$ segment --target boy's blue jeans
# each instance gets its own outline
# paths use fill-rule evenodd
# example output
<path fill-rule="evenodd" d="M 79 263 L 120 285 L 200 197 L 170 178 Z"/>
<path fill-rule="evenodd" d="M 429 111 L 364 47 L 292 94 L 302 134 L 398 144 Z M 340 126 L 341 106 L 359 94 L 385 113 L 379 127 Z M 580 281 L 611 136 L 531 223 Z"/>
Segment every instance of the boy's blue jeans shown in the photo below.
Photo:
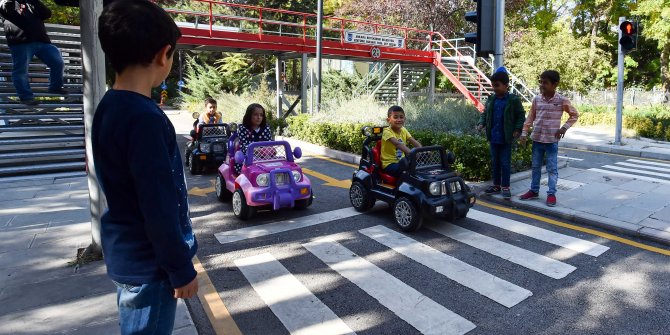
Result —
<path fill-rule="evenodd" d="M 31 42 L 10 46 L 10 49 L 13 63 L 12 78 L 17 94 L 21 100 L 28 100 L 33 98 L 33 94 L 29 84 L 28 67 L 33 56 L 36 56 L 44 62 L 50 69 L 50 76 L 49 91 L 63 87 L 63 75 L 64 63 L 60 52 L 58 48 L 52 44 L 40 42 Z"/>
<path fill-rule="evenodd" d="M 510 187 L 511 162 L 511 144 L 504 143 L 502 144 L 490 143 L 490 151 L 492 163 L 492 169 L 493 185 L 505 187 Z"/>
<path fill-rule="evenodd" d="M 557 192 L 556 188 L 558 177 L 557 159 L 558 149 L 558 143 L 546 143 L 532 142 L 532 178 L 530 190 L 536 193 L 539 193 L 541 175 L 541 171 L 543 160 L 546 155 L 546 168 L 548 176 L 548 188 L 547 195 L 553 195 Z"/>
<path fill-rule="evenodd" d="M 122 335 L 131 334 L 135 335 L 164 334 L 171 334 L 173 329 L 176 311 L 176 305 L 177 301 L 174 297 L 174 291 L 169 281 L 164 279 L 164 281 L 145 284 L 138 286 L 128 285 L 115 282 L 117 289 L 117 301 L 119 312 L 119 322 Z"/>

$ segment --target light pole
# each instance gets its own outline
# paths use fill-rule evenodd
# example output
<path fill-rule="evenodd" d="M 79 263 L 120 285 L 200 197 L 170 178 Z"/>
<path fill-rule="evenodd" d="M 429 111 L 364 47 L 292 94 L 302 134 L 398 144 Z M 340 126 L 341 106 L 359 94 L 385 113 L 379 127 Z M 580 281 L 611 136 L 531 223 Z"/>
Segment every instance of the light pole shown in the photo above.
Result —
<path fill-rule="evenodd" d="M 321 106 L 322 77 L 322 42 L 323 8 L 323 0 L 317 0 L 317 25 L 316 48 L 317 84 L 316 109 L 316 113 L 320 112 Z"/>

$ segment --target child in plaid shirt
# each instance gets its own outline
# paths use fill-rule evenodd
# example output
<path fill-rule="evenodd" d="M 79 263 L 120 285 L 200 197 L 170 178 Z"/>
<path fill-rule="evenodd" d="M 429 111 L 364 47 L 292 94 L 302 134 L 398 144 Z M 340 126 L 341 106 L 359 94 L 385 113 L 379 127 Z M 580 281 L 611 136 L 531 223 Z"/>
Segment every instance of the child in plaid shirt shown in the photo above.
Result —
<path fill-rule="evenodd" d="M 538 199 L 542 164 L 546 154 L 546 168 L 548 176 L 548 187 L 546 204 L 551 207 L 556 206 L 556 186 L 558 178 L 557 158 L 558 150 L 558 142 L 572 125 L 577 121 L 579 114 L 567 98 L 557 93 L 556 89 L 560 81 L 560 76 L 557 71 L 547 70 L 540 75 L 539 86 L 541 94 L 534 98 L 530 111 L 523 126 L 520 142 L 523 146 L 526 141 L 529 129 L 532 125 L 532 132 L 530 136 L 533 141 L 532 148 L 532 178 L 530 190 L 521 196 L 521 200 Z M 561 127 L 561 117 L 564 112 L 570 114 L 568 119 Z"/>

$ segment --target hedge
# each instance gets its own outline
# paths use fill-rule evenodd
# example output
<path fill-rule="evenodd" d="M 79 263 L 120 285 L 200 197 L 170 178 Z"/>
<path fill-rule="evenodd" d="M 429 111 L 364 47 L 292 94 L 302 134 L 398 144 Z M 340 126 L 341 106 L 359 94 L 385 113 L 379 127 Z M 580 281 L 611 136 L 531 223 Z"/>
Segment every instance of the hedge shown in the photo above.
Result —
<path fill-rule="evenodd" d="M 448 132 L 444 133 L 439 133 L 428 131 L 419 131 L 413 132 L 409 129 L 413 136 L 424 145 L 440 145 L 455 153 L 457 159 L 454 167 L 466 180 L 477 181 L 490 179 L 490 171 L 491 167 L 489 145 L 484 136 Z M 305 114 L 287 118 L 288 127 L 285 135 L 312 143 L 347 152 L 359 154 L 362 152 L 362 144 L 364 137 L 361 133 L 362 127 L 370 124 L 356 123 L 338 123 L 314 122 L 309 115 Z M 523 147 L 515 145 L 513 148 L 512 167 L 513 172 L 525 170 L 531 166 L 531 145 Z"/>

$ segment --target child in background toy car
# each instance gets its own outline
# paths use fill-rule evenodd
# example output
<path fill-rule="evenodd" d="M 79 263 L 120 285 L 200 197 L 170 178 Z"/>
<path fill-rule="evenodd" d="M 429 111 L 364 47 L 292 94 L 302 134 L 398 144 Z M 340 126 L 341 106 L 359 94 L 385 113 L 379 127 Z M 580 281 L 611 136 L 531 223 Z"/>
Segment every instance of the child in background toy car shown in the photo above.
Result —
<path fill-rule="evenodd" d="M 394 177 L 381 169 L 381 156 L 382 136 L 385 127 L 364 127 L 362 131 L 365 136 L 359 169 L 354 172 L 349 194 L 352 205 L 357 211 L 365 211 L 373 207 L 377 199 L 392 205 L 396 223 L 405 231 L 415 231 L 422 227 L 424 215 L 429 215 L 453 220 L 464 217 L 475 202 L 475 195 L 455 171 L 451 167 L 455 160 L 455 156 L 440 146 L 421 147 L 412 149 L 407 156 L 399 161 L 400 176 Z"/>
<path fill-rule="evenodd" d="M 221 124 L 222 114 L 217 112 L 217 101 L 211 97 L 207 97 L 205 100 L 205 109 L 206 111 L 201 114 L 198 118 L 197 122 L 197 126 L 205 124 Z"/>
<path fill-rule="evenodd" d="M 400 168 L 399 161 L 409 154 L 411 149 L 406 145 L 410 144 L 417 149 L 422 146 L 419 142 L 414 139 L 404 126 L 405 120 L 405 111 L 399 106 L 393 106 L 388 109 L 387 117 L 387 121 L 390 127 L 385 127 L 382 134 L 381 155 L 382 169 L 387 173 L 395 177 L 399 177 L 402 172 Z"/>
<path fill-rule="evenodd" d="M 185 157 L 184 161 L 185 165 L 190 167 L 191 157 L 190 157 L 195 147 L 197 138 L 199 137 L 200 126 L 206 124 L 221 124 L 222 114 L 217 112 L 217 101 L 211 97 L 208 97 L 204 99 L 205 111 L 201 114 L 194 112 L 192 116 L 195 120 L 193 123 L 193 128 L 190 132 L 191 141 L 187 142 L 184 153 Z"/>
<path fill-rule="evenodd" d="M 247 108 L 242 122 L 237 131 L 237 138 L 239 142 L 239 150 L 246 155 L 248 146 L 253 142 L 266 141 L 271 141 L 273 138 L 271 129 L 267 125 L 266 116 L 266 112 L 262 105 L 256 103 L 252 103 Z M 234 168 L 237 175 L 241 172 L 242 164 L 241 162 L 236 162 Z"/>

